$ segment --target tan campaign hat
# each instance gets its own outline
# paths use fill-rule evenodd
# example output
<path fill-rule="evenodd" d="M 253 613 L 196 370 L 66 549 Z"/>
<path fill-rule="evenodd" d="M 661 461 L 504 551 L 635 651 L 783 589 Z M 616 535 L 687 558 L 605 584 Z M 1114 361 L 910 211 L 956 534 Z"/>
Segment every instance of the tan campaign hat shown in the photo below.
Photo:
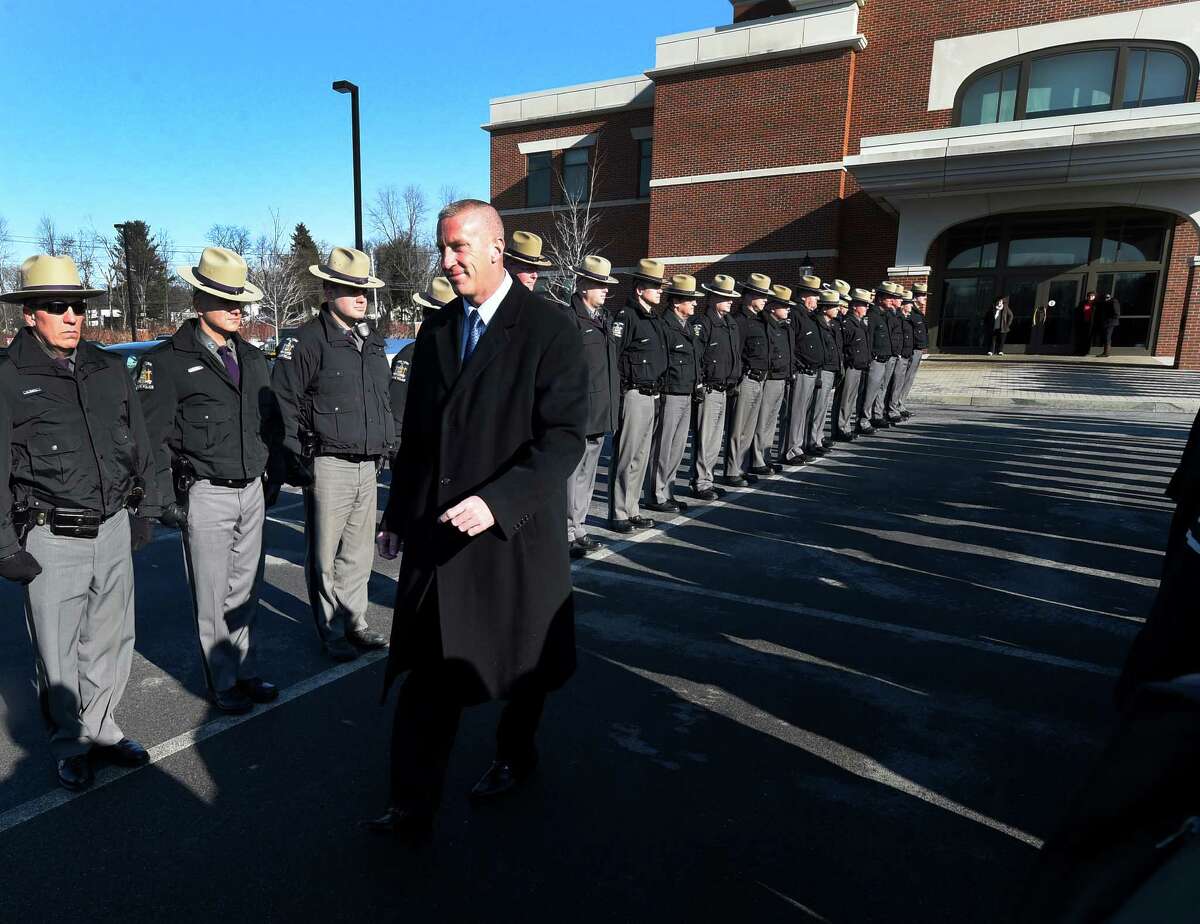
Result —
<path fill-rule="evenodd" d="M 789 307 L 795 307 L 796 302 L 792 300 L 792 289 L 783 285 L 776 284 L 771 287 L 771 302 L 785 305 Z"/>
<path fill-rule="evenodd" d="M 912 287 L 912 291 L 915 296 L 928 295 L 928 285 L 925 283 L 914 283 Z"/>
<path fill-rule="evenodd" d="M 663 291 L 665 295 L 686 299 L 695 299 L 700 297 L 695 277 L 685 274 L 672 275 L 670 283 L 664 287 Z"/>
<path fill-rule="evenodd" d="M 611 262 L 603 257 L 593 255 L 589 255 L 584 257 L 581 265 L 574 269 L 577 276 L 607 285 L 618 285 L 619 281 L 611 276 Z"/>
<path fill-rule="evenodd" d="M 850 294 L 850 300 L 851 304 L 858 303 L 869 305 L 872 303 L 873 297 L 872 293 L 868 290 L 860 288 L 854 288 Z"/>
<path fill-rule="evenodd" d="M 743 294 L 751 293 L 757 295 L 770 297 L 772 295 L 771 286 L 771 280 L 769 276 L 758 273 L 751 273 L 746 281 L 743 285 Z"/>
<path fill-rule="evenodd" d="M 832 283 L 832 288 L 838 292 L 839 296 L 845 296 L 849 294 L 851 290 L 850 284 L 844 280 L 840 279 L 834 279 Z"/>
<path fill-rule="evenodd" d="M 248 268 L 245 260 L 234 251 L 219 247 L 209 247 L 203 251 L 196 267 L 177 267 L 177 274 L 196 289 L 226 300 L 244 303 L 256 302 L 263 297 L 262 291 L 247 280 Z"/>
<path fill-rule="evenodd" d="M 815 295 L 820 295 L 823 289 L 821 277 L 816 276 L 803 276 L 797 287 L 801 293 Z"/>
<path fill-rule="evenodd" d="M 822 289 L 819 295 L 819 308 L 824 311 L 833 308 L 840 308 L 841 302 L 841 298 L 838 292 L 833 289 Z"/>
<path fill-rule="evenodd" d="M 412 297 L 413 303 L 427 310 L 435 310 L 445 306 L 455 299 L 456 295 L 448 279 L 444 277 L 437 277 L 432 281 L 428 290 L 423 293 L 414 293 Z"/>
<path fill-rule="evenodd" d="M 702 287 L 704 291 L 719 298 L 735 298 L 740 296 L 735 279 L 727 275 L 719 274 L 715 276 L 712 285 L 704 284 Z"/>
<path fill-rule="evenodd" d="M 642 282 L 660 286 L 664 283 L 665 275 L 665 264 L 659 260 L 648 258 L 639 260 L 637 269 L 631 274 L 635 280 Z"/>
<path fill-rule="evenodd" d="M 81 283 L 77 267 L 71 257 L 40 254 L 27 258 L 20 267 L 20 285 L 17 290 L 0 295 L 0 300 L 16 304 L 33 299 L 67 296 L 73 299 L 85 299 L 103 294 L 104 290 L 85 288 Z"/>
<path fill-rule="evenodd" d="M 876 294 L 882 297 L 893 298 L 903 298 L 903 290 L 901 286 L 895 283 L 888 281 L 880 282 L 876 289 Z"/>
<path fill-rule="evenodd" d="M 359 288 L 374 289 L 384 287 L 384 281 L 370 275 L 370 258 L 363 252 L 352 248 L 336 247 L 331 252 L 328 260 L 325 264 L 309 266 L 309 272 L 320 279 L 338 284 Z"/>
<path fill-rule="evenodd" d="M 552 262 L 543 256 L 543 239 L 538 235 L 527 231 L 517 230 L 512 232 L 505 249 L 505 258 L 513 260 L 539 268 L 549 268 L 553 266 Z"/>

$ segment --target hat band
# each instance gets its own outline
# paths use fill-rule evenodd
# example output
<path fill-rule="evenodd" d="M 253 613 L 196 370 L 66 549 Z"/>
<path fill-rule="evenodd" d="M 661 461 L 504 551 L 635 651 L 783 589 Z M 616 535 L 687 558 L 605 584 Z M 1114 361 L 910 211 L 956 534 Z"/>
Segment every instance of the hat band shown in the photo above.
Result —
<path fill-rule="evenodd" d="M 84 291 L 84 285 L 68 284 L 49 284 L 47 285 L 25 286 L 23 290 L 31 292 L 34 291 L 45 291 L 49 290 L 60 291 Z"/>
<path fill-rule="evenodd" d="M 329 275 L 341 280 L 359 285 L 364 285 L 369 282 L 369 277 L 364 277 L 354 276 L 340 272 L 327 265 L 321 265 L 321 269 Z"/>
<path fill-rule="evenodd" d="M 240 295 L 245 292 L 245 288 L 232 286 L 227 285 L 214 280 L 201 273 L 198 267 L 193 267 L 193 273 L 196 278 L 205 285 L 227 294 L 234 295 Z"/>

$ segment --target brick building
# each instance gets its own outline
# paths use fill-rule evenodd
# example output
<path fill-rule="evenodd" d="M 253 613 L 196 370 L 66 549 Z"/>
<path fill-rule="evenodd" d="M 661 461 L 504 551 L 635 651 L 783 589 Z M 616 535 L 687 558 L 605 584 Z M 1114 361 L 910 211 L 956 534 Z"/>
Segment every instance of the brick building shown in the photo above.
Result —
<path fill-rule="evenodd" d="M 944 352 L 976 352 L 984 341 L 983 314 L 997 295 L 1007 295 L 1016 318 L 1009 349 L 1050 354 L 1070 352 L 1076 307 L 1088 290 L 1116 293 L 1124 310 L 1114 343 L 1120 353 L 1151 354 L 1185 368 L 1200 369 L 1200 105 L 1200 0 L 1170 3 L 1153 0 L 733 0 L 731 25 L 655 38 L 654 65 L 645 74 L 494 99 L 490 112 L 492 198 L 508 224 L 548 235 L 565 208 L 564 191 L 589 198 L 600 220 L 596 237 L 620 274 L 645 255 L 701 277 L 762 271 L 790 285 L 806 270 L 868 286 L 886 278 L 929 281 L 932 348 Z M 1031 329 L 1037 307 L 1047 309 L 1044 327 Z"/>

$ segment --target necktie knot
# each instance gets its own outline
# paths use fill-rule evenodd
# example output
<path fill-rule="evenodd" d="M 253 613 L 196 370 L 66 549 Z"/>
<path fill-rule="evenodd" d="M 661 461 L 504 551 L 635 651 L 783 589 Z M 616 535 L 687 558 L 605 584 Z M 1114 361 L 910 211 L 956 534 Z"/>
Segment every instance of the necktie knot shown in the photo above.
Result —
<path fill-rule="evenodd" d="M 463 364 L 472 355 L 486 327 L 477 309 L 472 309 L 468 317 L 468 331 L 463 353 Z"/>

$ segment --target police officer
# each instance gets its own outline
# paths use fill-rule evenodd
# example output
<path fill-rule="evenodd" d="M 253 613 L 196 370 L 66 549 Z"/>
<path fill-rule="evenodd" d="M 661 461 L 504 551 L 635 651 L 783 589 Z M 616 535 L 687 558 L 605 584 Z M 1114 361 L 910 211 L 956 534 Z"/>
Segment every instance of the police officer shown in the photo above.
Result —
<path fill-rule="evenodd" d="M 661 300 L 666 265 L 660 261 L 646 258 L 639 261 L 638 268 L 632 275 L 634 292 L 613 318 L 612 335 L 620 341 L 618 360 L 621 384 L 621 415 L 610 466 L 610 528 L 620 533 L 653 526 L 654 520 L 641 516 L 640 499 L 646 473 L 651 463 L 651 447 L 659 399 L 659 382 L 667 366 L 666 350 L 656 313 Z"/>
<path fill-rule="evenodd" d="M 618 338 L 613 335 L 611 320 L 604 307 L 611 287 L 620 284 L 611 274 L 611 262 L 602 257 L 589 254 L 575 270 L 576 290 L 572 297 L 570 309 L 581 336 L 584 358 L 588 371 L 589 391 L 584 453 L 567 483 L 567 534 L 571 557 L 578 558 L 603 548 L 603 544 L 587 534 L 586 521 L 594 489 L 599 461 L 606 437 L 616 429 L 620 398 L 620 376 L 618 370 Z"/>
<path fill-rule="evenodd" d="M 840 298 L 836 290 L 828 289 L 822 291 L 818 307 L 820 314 L 817 320 L 817 326 L 822 343 L 823 359 L 818 372 L 818 386 L 814 398 L 809 437 L 809 453 L 822 457 L 830 451 L 824 444 L 825 421 L 833 404 L 834 389 L 842 370 L 842 344 L 841 331 L 835 320 L 841 305 Z"/>
<path fill-rule="evenodd" d="M 254 627 L 264 566 L 263 533 L 265 510 L 275 499 L 263 490 L 269 463 L 277 464 L 280 424 L 265 355 L 238 335 L 244 305 L 261 300 L 262 292 L 248 281 L 244 258 L 227 248 L 206 248 L 196 267 L 180 267 L 177 273 L 193 287 L 193 306 L 198 318 L 185 321 L 171 338 L 144 354 L 137 368 L 135 387 L 143 403 L 154 457 L 155 493 L 162 501 L 155 509 L 164 525 L 180 528 L 206 680 L 215 707 L 236 715 L 277 697 L 278 689 L 260 676 Z M 273 466 L 271 495 L 277 496 L 281 473 Z"/>
<path fill-rule="evenodd" d="M 888 407 L 888 417 L 895 423 L 900 423 L 904 418 L 903 392 L 908 379 L 908 372 L 914 348 L 914 329 L 911 321 L 912 307 L 911 291 L 906 290 L 898 314 L 902 336 L 900 352 L 895 373 L 889 390 Z"/>
<path fill-rule="evenodd" d="M 368 583 L 374 560 L 378 474 L 383 460 L 394 452 L 396 441 L 389 392 L 391 374 L 386 358 L 384 340 L 366 320 L 367 292 L 385 284 L 370 274 L 370 259 L 363 251 L 337 246 L 325 264 L 309 266 L 309 272 L 323 281 L 325 302 L 317 316 L 281 345 L 271 377 L 283 418 L 283 445 L 288 457 L 291 482 L 305 489 L 306 581 L 317 631 L 327 653 L 337 661 L 353 661 L 361 650 L 384 648 L 387 641 L 367 625 Z"/>
<path fill-rule="evenodd" d="M 118 357 L 82 340 L 86 300 L 103 292 L 83 287 L 71 258 L 41 255 L 23 261 L 20 288 L 2 296 L 3 301 L 22 304 L 25 324 L 0 362 L 0 576 L 24 584 L 27 623 L 36 661 L 37 686 L 60 784 L 70 790 L 84 789 L 93 782 L 89 753 L 132 767 L 149 761 L 143 746 L 123 734 L 115 718 L 129 674 L 134 646 L 134 580 L 131 553 L 150 539 L 150 523 L 139 519 L 133 537 L 126 508 L 137 504 L 150 473 L 148 443 L 142 413 L 124 364 Z"/>
<path fill-rule="evenodd" d="M 888 424 L 884 414 L 885 393 L 884 389 L 888 363 L 892 359 L 891 340 L 887 320 L 887 310 L 895 299 L 899 299 L 901 288 L 888 280 L 879 284 L 875 289 L 876 301 L 866 313 L 868 342 L 872 359 L 863 382 L 859 405 L 857 432 L 862 435 L 874 434 L 875 428 L 887 428 Z"/>
<path fill-rule="evenodd" d="M 539 271 L 553 266 L 552 262 L 543 256 L 543 240 L 539 235 L 526 231 L 518 230 L 512 232 L 506 243 L 504 254 L 504 264 L 509 273 L 532 292 L 539 277 Z"/>
<path fill-rule="evenodd" d="M 759 273 L 751 273 L 742 287 L 742 300 L 740 309 L 733 317 L 738 330 L 738 338 L 741 349 L 742 378 L 732 393 L 733 409 L 727 412 L 731 420 L 728 445 L 725 459 L 724 482 L 731 486 L 744 486 L 756 480 L 758 476 L 745 474 L 746 455 L 750 450 L 756 433 L 764 383 L 768 373 L 768 349 L 766 332 L 761 315 L 772 295 L 770 277 Z"/>
<path fill-rule="evenodd" d="M 734 278 L 727 275 L 716 275 L 712 284 L 701 286 L 707 294 L 707 309 L 694 323 L 700 360 L 700 393 L 694 409 L 694 439 L 691 484 L 693 497 L 706 501 L 717 500 L 725 493 L 714 485 L 714 472 L 719 458 L 726 429 L 728 392 L 736 386 L 741 377 L 741 351 L 737 327 L 731 315 L 734 300 L 740 297 Z"/>
<path fill-rule="evenodd" d="M 897 285 L 897 292 L 888 302 L 888 306 L 883 313 L 888 333 L 891 355 L 886 365 L 884 378 L 881 388 L 881 402 L 883 410 L 883 419 L 888 426 L 893 425 L 900 420 L 898 412 L 893 413 L 892 400 L 892 385 L 897 375 L 897 370 L 902 370 L 901 375 L 907 370 L 902 358 L 903 338 L 903 325 L 900 318 L 900 307 L 906 291 Z"/>
<path fill-rule="evenodd" d="M 432 282 L 429 289 L 423 293 L 413 293 L 412 298 L 413 305 L 421 311 L 421 319 L 416 322 L 414 328 L 414 340 L 401 349 L 393 359 L 391 366 L 391 378 L 389 384 L 389 398 L 393 417 L 394 431 L 398 448 L 401 436 L 403 419 L 411 370 L 412 357 L 415 350 L 415 337 L 424 321 L 455 298 L 450 282 L 444 277 L 437 277 Z"/>
<path fill-rule="evenodd" d="M 804 465 L 810 460 L 805 454 L 810 428 L 809 423 L 818 383 L 818 374 L 825 361 L 824 344 L 817 321 L 819 300 L 822 289 L 821 278 L 814 276 L 803 276 L 797 288 L 800 303 L 791 316 L 791 323 L 795 331 L 793 356 L 796 374 L 792 385 L 787 429 L 782 462 L 788 465 Z"/>
<path fill-rule="evenodd" d="M 913 309 L 908 317 L 912 326 L 913 340 L 913 349 L 903 390 L 901 396 L 901 417 L 908 420 L 912 415 L 907 403 L 909 394 L 915 382 L 919 368 L 928 349 L 928 332 L 925 313 L 928 299 L 928 288 L 926 283 L 915 283 L 912 288 L 913 296 Z"/>
<path fill-rule="evenodd" d="M 668 364 L 661 380 L 661 405 L 653 442 L 654 475 L 652 481 L 653 498 L 645 506 L 657 512 L 684 512 L 687 508 L 686 503 L 673 497 L 673 484 L 686 448 L 693 406 L 699 395 L 700 338 L 693 320 L 699 295 L 695 278 L 689 274 L 674 275 L 663 291 L 668 300 L 667 310 L 659 319 L 667 352 Z"/>
<path fill-rule="evenodd" d="M 867 324 L 864 319 L 871 304 L 871 293 L 867 290 L 857 288 L 852 290 L 850 297 L 851 312 L 842 325 L 842 338 L 844 365 L 844 378 L 837 403 L 837 415 L 833 439 L 841 441 L 853 441 L 855 436 L 851 429 L 851 422 L 857 406 L 861 378 L 871 364 L 871 353 L 869 345 Z"/>
<path fill-rule="evenodd" d="M 774 459 L 777 430 L 786 388 L 793 371 L 793 353 L 787 325 L 788 314 L 796 303 L 791 299 L 792 289 L 781 285 L 773 285 L 771 300 L 762 315 L 768 350 L 767 375 L 762 386 L 762 396 L 752 451 L 753 465 L 750 470 L 754 475 L 766 475 L 780 472 L 782 468 Z"/>

